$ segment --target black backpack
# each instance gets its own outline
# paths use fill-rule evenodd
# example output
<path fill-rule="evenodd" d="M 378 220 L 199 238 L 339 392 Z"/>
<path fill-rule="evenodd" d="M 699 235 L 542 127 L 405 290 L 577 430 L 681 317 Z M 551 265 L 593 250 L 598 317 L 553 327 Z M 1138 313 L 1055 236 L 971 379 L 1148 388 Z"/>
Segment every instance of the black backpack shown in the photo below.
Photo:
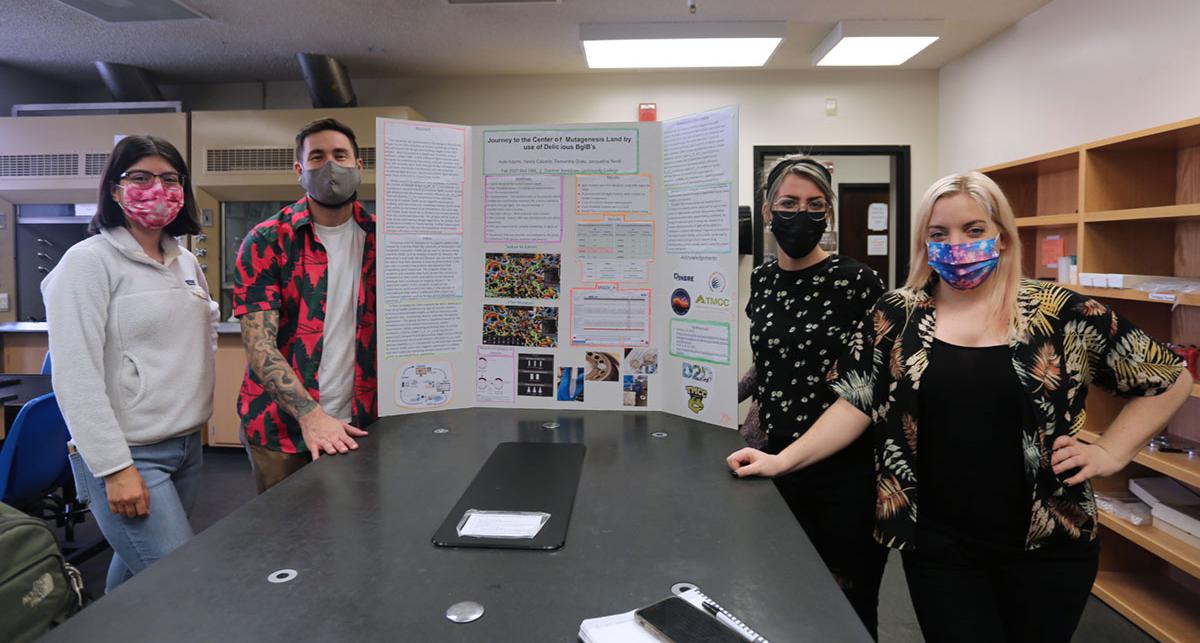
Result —
<path fill-rule="evenodd" d="M 83 606 L 83 582 L 79 571 L 65 561 L 52 530 L 46 522 L 0 502 L 0 615 L 0 640 L 16 643 L 31 641 L 65 620 Z"/>

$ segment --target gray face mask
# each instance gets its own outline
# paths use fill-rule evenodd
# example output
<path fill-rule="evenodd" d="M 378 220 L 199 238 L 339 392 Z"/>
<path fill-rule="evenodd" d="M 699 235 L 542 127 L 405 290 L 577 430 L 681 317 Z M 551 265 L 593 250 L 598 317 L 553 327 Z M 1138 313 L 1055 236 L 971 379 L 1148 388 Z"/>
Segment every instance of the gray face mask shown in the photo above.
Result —
<path fill-rule="evenodd" d="M 311 198 L 320 204 L 329 207 L 337 207 L 343 205 L 354 198 L 361 181 L 361 174 L 357 167 L 344 167 L 333 161 L 329 161 L 315 169 L 305 169 L 300 179 L 300 183 Z"/>

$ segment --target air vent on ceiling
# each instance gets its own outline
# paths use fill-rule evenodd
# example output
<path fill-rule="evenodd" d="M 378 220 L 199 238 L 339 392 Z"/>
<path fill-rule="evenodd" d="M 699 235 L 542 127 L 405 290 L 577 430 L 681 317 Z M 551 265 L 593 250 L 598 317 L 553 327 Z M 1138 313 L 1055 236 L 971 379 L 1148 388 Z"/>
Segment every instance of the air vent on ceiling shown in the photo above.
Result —
<path fill-rule="evenodd" d="M 112 23 L 175 20 L 205 18 L 206 16 L 172 0 L 61 0 L 59 1 L 104 21 Z"/>
<path fill-rule="evenodd" d="M 79 176 L 79 154 L 21 154 L 19 155 L 0 155 L 0 177 L 48 177 Z"/>
<path fill-rule="evenodd" d="M 84 160 L 85 175 L 90 176 L 99 176 L 103 174 L 110 155 L 109 153 L 87 153 Z"/>

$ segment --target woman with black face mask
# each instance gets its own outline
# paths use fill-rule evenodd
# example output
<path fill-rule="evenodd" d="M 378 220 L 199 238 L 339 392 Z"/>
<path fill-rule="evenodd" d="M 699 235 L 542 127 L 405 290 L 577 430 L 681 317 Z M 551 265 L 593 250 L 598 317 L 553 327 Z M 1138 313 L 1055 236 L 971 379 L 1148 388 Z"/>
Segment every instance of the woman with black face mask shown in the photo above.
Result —
<path fill-rule="evenodd" d="M 879 276 L 870 268 L 849 257 L 829 253 L 818 245 L 832 215 L 831 173 L 817 161 L 800 155 L 781 158 L 764 180 L 763 218 L 779 245 L 779 257 L 755 268 L 751 277 L 751 294 L 746 308 L 756 376 L 755 396 L 762 430 L 767 433 L 766 453 L 778 453 L 804 433 L 838 397 L 826 384 L 826 375 L 857 325 L 885 290 Z M 876 637 L 878 588 L 888 552 L 873 538 L 875 485 L 872 443 L 865 434 L 854 445 L 819 465 L 774 479 L 778 489 L 872 636 Z"/>

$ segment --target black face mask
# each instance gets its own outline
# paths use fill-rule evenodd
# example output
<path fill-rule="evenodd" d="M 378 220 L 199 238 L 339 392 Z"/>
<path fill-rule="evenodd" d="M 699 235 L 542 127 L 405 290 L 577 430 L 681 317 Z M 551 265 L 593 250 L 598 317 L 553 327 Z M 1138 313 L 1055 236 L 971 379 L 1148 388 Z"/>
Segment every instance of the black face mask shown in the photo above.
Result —
<path fill-rule="evenodd" d="M 793 259 L 799 259 L 808 255 L 818 244 L 826 230 L 827 225 L 826 218 L 814 222 L 807 213 L 780 212 L 772 211 L 771 230 L 775 237 L 781 250 Z M 791 219 L 785 219 L 782 215 L 791 215 Z"/>

